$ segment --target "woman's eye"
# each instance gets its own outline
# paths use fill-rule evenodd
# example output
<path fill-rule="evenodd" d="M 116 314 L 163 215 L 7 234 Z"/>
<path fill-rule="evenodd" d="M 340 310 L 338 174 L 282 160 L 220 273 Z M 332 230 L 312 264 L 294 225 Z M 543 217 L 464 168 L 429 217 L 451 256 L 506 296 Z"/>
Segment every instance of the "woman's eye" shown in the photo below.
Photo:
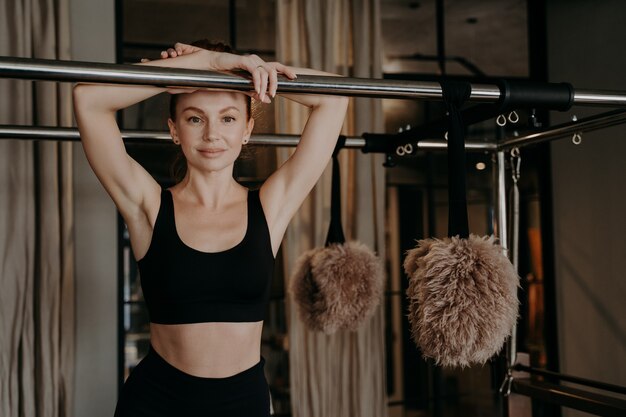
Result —
<path fill-rule="evenodd" d="M 230 116 L 225 116 L 223 120 L 225 121 L 223 122 L 230 123 L 235 121 L 235 118 Z"/>
<path fill-rule="evenodd" d="M 199 117 L 195 116 L 191 116 L 188 120 L 192 123 L 200 123 L 201 121 L 201 119 Z"/>

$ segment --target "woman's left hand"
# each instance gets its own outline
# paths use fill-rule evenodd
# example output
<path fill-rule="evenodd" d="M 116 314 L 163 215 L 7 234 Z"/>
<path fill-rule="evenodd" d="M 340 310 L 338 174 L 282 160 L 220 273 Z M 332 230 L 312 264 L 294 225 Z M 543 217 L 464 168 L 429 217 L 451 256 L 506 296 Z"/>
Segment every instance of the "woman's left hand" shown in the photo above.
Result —
<path fill-rule="evenodd" d="M 291 79 L 297 78 L 296 74 L 292 69 L 285 65 L 278 62 L 266 62 L 256 55 L 253 54 L 244 56 L 232 54 L 219 54 L 216 60 L 216 69 L 219 70 L 229 71 L 235 69 L 241 69 L 250 73 L 255 89 L 250 95 L 257 100 L 267 103 L 271 102 L 270 97 L 275 97 L 278 86 L 278 74 L 284 75 Z"/>
<path fill-rule="evenodd" d="M 256 55 L 240 55 L 228 53 L 217 53 L 216 57 L 213 63 L 213 69 L 219 71 L 230 71 L 238 69 L 244 70 L 250 73 L 255 88 L 253 92 L 246 92 L 244 93 L 259 101 L 266 103 L 271 103 L 270 97 L 275 97 L 278 86 L 278 74 L 284 75 L 291 79 L 297 78 L 296 73 L 292 69 L 287 66 L 277 62 L 266 62 Z M 176 43 L 173 48 L 161 52 L 162 59 L 185 55 L 204 50 L 204 49 L 181 43 Z"/>

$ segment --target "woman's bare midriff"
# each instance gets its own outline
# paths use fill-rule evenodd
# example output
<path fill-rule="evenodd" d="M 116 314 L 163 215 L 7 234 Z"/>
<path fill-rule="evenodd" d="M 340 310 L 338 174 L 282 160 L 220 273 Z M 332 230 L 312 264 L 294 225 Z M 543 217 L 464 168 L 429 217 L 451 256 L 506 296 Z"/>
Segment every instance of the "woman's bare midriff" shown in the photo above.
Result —
<path fill-rule="evenodd" d="M 260 347 L 263 322 L 231 323 L 217 322 L 167 325 L 151 323 L 151 343 L 156 352 L 166 360 L 169 364 L 190 375 L 208 378 L 222 378 L 234 375 L 252 367 L 260 361 Z"/>

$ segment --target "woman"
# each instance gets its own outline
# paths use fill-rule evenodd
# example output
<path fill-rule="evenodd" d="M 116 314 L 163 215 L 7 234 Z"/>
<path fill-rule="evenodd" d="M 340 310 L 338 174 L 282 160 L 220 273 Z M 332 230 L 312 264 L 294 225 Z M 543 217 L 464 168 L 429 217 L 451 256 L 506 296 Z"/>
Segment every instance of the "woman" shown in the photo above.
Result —
<path fill-rule="evenodd" d="M 345 97 L 287 94 L 283 96 L 311 108 L 311 112 L 295 153 L 255 191 L 250 191 L 233 180 L 233 164 L 250 137 L 254 124 L 250 111 L 250 97 L 267 104 L 276 94 L 278 73 L 293 79 L 298 74 L 333 75 L 313 70 L 290 68 L 282 64 L 265 62 L 255 55 L 243 56 L 207 49 L 221 49 L 205 43 L 202 48 L 178 43 L 157 61 L 145 62 L 139 65 L 219 71 L 244 70 L 251 74 L 255 89 L 249 96 L 241 92 L 159 88 L 148 86 L 95 85 L 81 84 L 74 88 L 75 113 L 85 153 L 95 173 L 113 200 L 128 226 L 132 250 L 139 265 L 142 286 L 151 321 L 150 352 L 132 372 L 125 384 L 116 408 L 116 416 L 269 416 L 269 390 L 263 372 L 264 361 L 260 354 L 261 332 L 268 299 L 274 259 L 289 222 L 321 175 L 330 159 L 345 116 L 348 101 Z M 165 91 L 175 94 L 168 124 L 174 144 L 180 146 L 188 165 L 184 178 L 168 190 L 162 190 L 156 181 L 126 153 L 115 117 L 117 111 Z"/>

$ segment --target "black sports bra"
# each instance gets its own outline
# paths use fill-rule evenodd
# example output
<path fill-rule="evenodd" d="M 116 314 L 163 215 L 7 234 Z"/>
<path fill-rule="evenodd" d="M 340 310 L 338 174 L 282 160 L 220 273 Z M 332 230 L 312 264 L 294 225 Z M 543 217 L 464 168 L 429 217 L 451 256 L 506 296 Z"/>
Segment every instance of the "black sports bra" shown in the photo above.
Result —
<path fill-rule="evenodd" d="M 209 322 L 256 322 L 264 319 L 270 294 L 274 263 L 269 231 L 257 190 L 248 192 L 248 221 L 245 236 L 239 244 L 222 252 L 209 253 L 190 248 L 180 238 L 175 227 L 172 193 L 163 189 L 159 211 L 154 227 L 151 243 L 145 256 L 138 262 L 141 284 L 151 323 L 174 324 Z"/>

